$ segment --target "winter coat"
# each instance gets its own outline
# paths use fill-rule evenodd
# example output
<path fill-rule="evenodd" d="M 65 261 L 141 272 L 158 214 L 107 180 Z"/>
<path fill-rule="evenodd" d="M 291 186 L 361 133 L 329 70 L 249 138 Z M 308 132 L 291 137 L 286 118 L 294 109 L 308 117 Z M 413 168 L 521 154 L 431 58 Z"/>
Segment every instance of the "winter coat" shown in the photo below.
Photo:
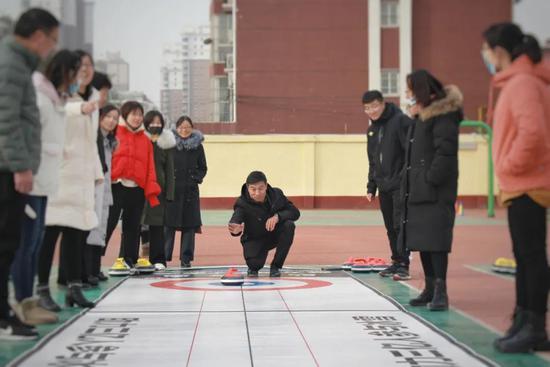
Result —
<path fill-rule="evenodd" d="M 98 132 L 98 137 L 97 142 L 102 145 L 104 156 L 104 161 L 105 165 L 102 164 L 104 176 L 104 181 L 100 184 L 96 185 L 95 196 L 95 209 L 99 224 L 89 233 L 87 240 L 87 244 L 105 247 L 105 243 L 108 219 L 110 206 L 113 205 L 113 200 L 111 182 L 111 174 L 112 156 L 117 144 L 116 139 L 112 133 L 106 134 L 100 129 Z"/>
<path fill-rule="evenodd" d="M 86 231 L 93 229 L 98 225 L 98 219 L 95 210 L 95 187 L 104 177 L 96 143 L 98 127 L 98 121 L 97 114 L 87 115 L 81 115 L 81 106 L 83 99 L 78 95 L 70 98 L 66 105 L 66 123 L 65 136 L 58 191 L 48 201 L 46 215 L 46 226 L 62 226 L 74 228 Z M 95 89 L 89 101 L 97 100 L 99 96 Z"/>
<path fill-rule="evenodd" d="M 267 220 L 276 214 L 278 215 L 279 221 L 276 226 L 280 226 L 285 221 L 294 221 L 298 220 L 300 216 L 300 212 L 294 205 L 284 194 L 282 190 L 278 188 L 272 188 L 269 184 L 267 190 L 265 203 L 257 203 L 249 196 L 248 192 L 247 185 L 243 184 L 240 197 L 236 201 L 234 205 L 234 212 L 229 222 L 239 224 L 244 223 L 244 232 L 241 237 L 241 243 L 245 243 L 248 241 L 260 241 L 265 238 L 269 237 L 271 232 L 267 232 L 266 225 Z M 238 237 L 241 234 L 231 234 Z"/>
<path fill-rule="evenodd" d="M 5 37 L 0 43 L 0 171 L 19 172 L 29 170 L 36 174 L 39 168 L 41 153 L 41 126 L 37 104 L 36 95 L 31 76 L 39 63 L 39 57 L 21 45 L 11 35 Z"/>
<path fill-rule="evenodd" d="M 64 102 L 59 95 L 52 83 L 40 72 L 33 73 L 33 83 L 35 88 L 40 115 L 41 128 L 41 162 L 37 173 L 34 177 L 33 188 L 30 195 L 39 196 L 49 196 L 53 195 L 58 191 L 59 175 L 61 168 L 62 157 L 64 145 L 66 124 Z"/>
<path fill-rule="evenodd" d="M 501 190 L 507 192 L 525 192 L 539 189 L 550 190 L 550 65 L 546 63 L 533 64 L 527 56 L 523 55 L 517 58 L 510 67 L 494 75 L 492 82 L 493 87 L 502 89 L 494 111 L 493 158 L 495 165 L 495 171 Z"/>
<path fill-rule="evenodd" d="M 202 182 L 207 172 L 207 166 L 205 154 L 202 142 L 204 139 L 203 135 L 200 131 L 194 130 L 190 137 L 183 139 L 174 131 L 176 139 L 176 148 L 174 151 L 174 165 L 175 189 L 174 200 L 171 202 L 167 202 L 165 215 L 166 221 L 165 225 L 169 227 L 180 229 L 188 229 L 193 228 L 197 229 L 202 225 L 200 209 L 200 198 L 198 185 Z"/>
<path fill-rule="evenodd" d="M 120 122 L 118 126 L 116 136 L 119 143 L 118 147 L 113 156 L 112 163 L 112 169 L 111 178 L 113 183 L 120 179 L 127 179 L 132 181 L 144 190 L 145 197 L 152 207 L 160 204 L 157 197 L 160 193 L 161 189 L 157 182 L 153 152 L 153 147 L 148 137 L 145 135 L 143 126 L 135 132 L 130 131 L 124 122 Z"/>
<path fill-rule="evenodd" d="M 160 204 L 155 207 L 151 207 L 146 201 L 144 210 L 142 223 L 148 225 L 163 226 L 165 222 L 166 201 L 173 201 L 175 188 L 174 167 L 174 148 L 176 144 L 176 140 L 174 134 L 168 130 L 163 130 L 156 142 L 152 142 L 154 153 L 155 168 L 157 177 L 157 181 L 162 190 L 158 197 Z"/>
<path fill-rule="evenodd" d="M 451 248 L 455 215 L 455 203 L 457 195 L 458 175 L 458 141 L 459 125 L 463 118 L 462 107 L 462 95 L 458 88 L 454 86 L 445 87 L 446 97 L 434 102 L 422 110 L 417 121 L 409 130 L 405 161 L 407 166 L 403 178 L 401 190 L 402 196 L 406 206 L 403 215 L 402 229 L 400 233 L 400 244 L 413 251 L 435 251 L 450 252 Z"/>
<path fill-rule="evenodd" d="M 367 131 L 367 148 L 369 163 L 369 170 L 367 188 L 367 192 L 375 195 L 377 190 L 385 192 L 390 192 L 399 189 L 404 165 L 407 129 L 414 123 L 411 119 L 400 110 L 397 106 L 392 103 L 386 103 L 384 111 L 378 120 L 372 122 Z"/>

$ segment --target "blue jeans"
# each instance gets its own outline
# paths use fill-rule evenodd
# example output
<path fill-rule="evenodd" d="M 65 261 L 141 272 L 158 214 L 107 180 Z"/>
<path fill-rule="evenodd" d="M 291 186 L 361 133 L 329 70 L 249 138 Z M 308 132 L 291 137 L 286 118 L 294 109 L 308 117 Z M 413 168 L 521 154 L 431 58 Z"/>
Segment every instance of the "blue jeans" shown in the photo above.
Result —
<path fill-rule="evenodd" d="M 33 209 L 36 214 L 36 218 L 30 218 L 27 213 L 23 217 L 21 229 L 21 241 L 11 268 L 11 274 L 14 285 L 16 301 L 20 302 L 24 299 L 33 296 L 33 290 L 34 280 L 37 270 L 37 256 L 43 240 L 45 229 L 45 217 L 47 201 L 47 196 L 37 196 L 27 195 L 24 200 L 26 205 Z"/>

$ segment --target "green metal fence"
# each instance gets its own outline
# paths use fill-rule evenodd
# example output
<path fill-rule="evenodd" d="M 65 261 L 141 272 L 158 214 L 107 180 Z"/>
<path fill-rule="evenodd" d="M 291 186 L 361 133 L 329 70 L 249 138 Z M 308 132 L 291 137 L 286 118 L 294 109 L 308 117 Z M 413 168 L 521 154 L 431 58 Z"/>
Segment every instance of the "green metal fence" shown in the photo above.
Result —
<path fill-rule="evenodd" d="M 487 160 L 488 164 L 488 204 L 487 213 L 488 217 L 495 217 L 495 211 L 494 180 L 494 170 L 492 158 L 492 147 L 493 135 L 492 128 L 484 122 L 480 121 L 474 121 L 466 120 L 461 122 L 461 127 L 470 127 L 477 128 L 483 131 L 486 136 L 487 136 L 488 150 Z"/>

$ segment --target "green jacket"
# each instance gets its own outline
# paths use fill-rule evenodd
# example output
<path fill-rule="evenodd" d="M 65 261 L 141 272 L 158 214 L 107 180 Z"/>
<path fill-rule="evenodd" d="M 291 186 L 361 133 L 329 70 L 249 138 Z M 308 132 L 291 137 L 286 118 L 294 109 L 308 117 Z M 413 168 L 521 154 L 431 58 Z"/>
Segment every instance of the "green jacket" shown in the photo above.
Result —
<path fill-rule="evenodd" d="M 39 57 L 19 44 L 13 36 L 7 36 L 0 43 L 0 171 L 19 172 L 31 169 L 36 174 L 40 163 L 41 141 L 41 127 L 35 91 L 32 81 L 32 74 L 39 64 Z"/>

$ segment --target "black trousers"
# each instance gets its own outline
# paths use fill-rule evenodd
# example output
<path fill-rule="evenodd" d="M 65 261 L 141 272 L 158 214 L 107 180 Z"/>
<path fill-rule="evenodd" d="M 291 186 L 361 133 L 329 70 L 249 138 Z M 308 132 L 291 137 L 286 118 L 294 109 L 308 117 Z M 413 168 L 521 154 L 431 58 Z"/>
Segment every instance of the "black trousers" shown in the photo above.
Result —
<path fill-rule="evenodd" d="M 195 240 L 196 228 L 187 228 L 181 229 L 180 248 L 180 263 L 189 263 L 194 260 L 195 244 Z M 167 261 L 171 261 L 172 257 L 176 229 L 171 227 L 164 227 L 165 245 L 164 249 L 166 258 Z"/>
<path fill-rule="evenodd" d="M 79 230 L 74 228 L 58 226 L 46 226 L 43 243 L 40 249 L 38 261 L 38 274 L 39 284 L 44 285 L 49 283 L 49 281 L 55 248 L 60 234 L 62 236 L 61 243 L 60 269 L 63 269 L 64 274 L 68 283 L 81 283 L 82 273 L 83 253 L 88 231 Z"/>
<path fill-rule="evenodd" d="M 278 224 L 273 232 L 268 237 L 257 240 L 250 240 L 243 243 L 243 254 L 248 267 L 251 270 L 257 271 L 264 267 L 269 251 L 276 248 L 275 255 L 271 264 L 271 267 L 281 269 L 289 252 L 291 246 L 293 242 L 295 230 L 295 224 L 291 221 L 285 221 Z"/>
<path fill-rule="evenodd" d="M 160 263 L 166 265 L 165 250 L 165 243 L 164 226 L 159 226 L 149 225 L 149 261 L 153 264 Z"/>
<path fill-rule="evenodd" d="M 139 245 L 141 217 L 145 201 L 144 190 L 138 187 L 128 188 L 119 183 L 112 184 L 113 204 L 109 210 L 109 214 L 107 227 L 105 252 L 108 244 L 113 232 L 117 225 L 122 213 L 122 224 L 121 255 L 131 267 L 137 262 L 139 254 Z"/>
<path fill-rule="evenodd" d="M 396 190 L 388 192 L 379 191 L 380 206 L 382 213 L 386 229 L 391 251 L 391 257 L 392 261 L 402 264 L 408 267 L 410 262 L 409 257 L 411 252 L 407 250 L 404 254 L 399 251 L 397 244 L 401 222 L 401 213 L 402 211 L 400 201 L 400 190 Z"/>
<path fill-rule="evenodd" d="M 512 200 L 508 210 L 508 223 L 513 245 L 513 252 L 517 263 L 516 276 L 516 305 L 539 314 L 545 314 L 547 310 L 547 303 L 549 282 L 547 254 L 546 249 L 547 215 L 545 208 L 533 201 L 527 194 Z"/>
<path fill-rule="evenodd" d="M 85 268 L 84 275 L 86 278 L 82 279 L 86 281 L 88 276 L 93 276 L 97 277 L 101 269 L 101 259 L 103 250 L 102 246 L 91 245 L 89 244 L 85 244 L 84 249 L 84 266 Z"/>
<path fill-rule="evenodd" d="M 10 312 L 10 307 L 8 303 L 8 283 L 11 266 L 17 249 L 20 243 L 21 223 L 23 218 L 24 200 L 24 196 L 18 193 L 15 189 L 13 172 L 0 172 L 0 319 L 4 319 L 8 317 Z"/>
<path fill-rule="evenodd" d="M 447 272 L 448 266 L 448 252 L 427 252 L 421 251 L 420 254 L 421 261 L 423 268 L 425 277 L 437 278 L 442 279 L 446 279 Z"/>

